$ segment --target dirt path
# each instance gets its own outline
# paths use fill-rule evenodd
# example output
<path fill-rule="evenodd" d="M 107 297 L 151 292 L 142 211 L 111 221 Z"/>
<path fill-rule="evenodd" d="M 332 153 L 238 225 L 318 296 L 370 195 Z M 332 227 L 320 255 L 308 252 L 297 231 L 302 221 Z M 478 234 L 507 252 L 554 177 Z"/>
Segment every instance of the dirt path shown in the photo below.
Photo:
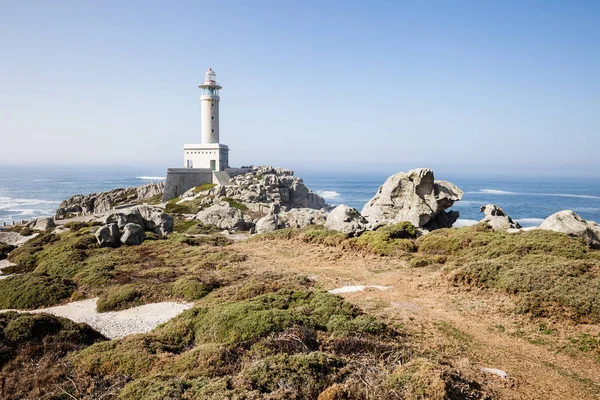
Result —
<path fill-rule="evenodd" d="M 338 249 L 286 241 L 267 242 L 241 242 L 233 245 L 249 255 L 248 266 L 259 271 L 279 271 L 303 273 L 310 276 L 320 286 L 327 290 L 355 285 L 392 286 L 388 289 L 368 288 L 362 291 L 341 294 L 349 301 L 384 318 L 389 322 L 403 327 L 421 339 L 421 345 L 439 353 L 450 360 L 455 367 L 468 366 L 471 371 L 484 367 L 497 368 L 507 372 L 511 377 L 506 380 L 493 376 L 485 377 L 501 399 L 600 399 L 600 363 L 587 354 L 569 355 L 557 345 L 564 342 L 566 336 L 581 328 L 556 322 L 556 331 L 551 334 L 540 333 L 539 323 L 512 312 L 514 304 L 509 296 L 477 290 L 473 291 L 459 290 L 450 286 L 442 275 L 441 268 L 411 268 L 403 261 L 390 257 L 362 256 L 355 253 L 345 253 Z"/>

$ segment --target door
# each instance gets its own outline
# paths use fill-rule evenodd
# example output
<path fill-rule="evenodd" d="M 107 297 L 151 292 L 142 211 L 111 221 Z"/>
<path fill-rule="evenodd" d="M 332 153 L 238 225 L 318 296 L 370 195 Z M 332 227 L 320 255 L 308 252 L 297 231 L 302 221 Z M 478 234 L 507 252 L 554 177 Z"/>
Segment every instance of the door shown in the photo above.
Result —
<path fill-rule="evenodd" d="M 216 169 L 216 160 L 210 160 L 210 167 L 214 172 Z"/>

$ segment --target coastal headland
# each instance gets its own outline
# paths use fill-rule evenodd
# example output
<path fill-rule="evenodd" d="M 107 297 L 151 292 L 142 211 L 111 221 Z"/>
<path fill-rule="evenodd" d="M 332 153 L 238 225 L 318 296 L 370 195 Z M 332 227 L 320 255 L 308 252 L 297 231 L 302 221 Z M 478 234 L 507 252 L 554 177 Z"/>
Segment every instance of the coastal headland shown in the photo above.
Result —
<path fill-rule="evenodd" d="M 460 215 L 451 207 L 463 197 L 463 191 L 451 182 L 436 180 L 432 170 L 424 168 L 395 173 L 386 180 L 363 209 L 328 204 L 289 169 L 256 166 L 225 181 L 198 185 L 165 202 L 163 183 L 72 197 L 62 202 L 54 218 L 42 218 L 0 231 L 0 309 L 11 310 L 0 313 L 0 394 L 2 398 L 243 399 L 550 399 L 596 398 L 600 392 L 600 227 L 567 209 L 547 217 L 538 229 L 523 228 L 497 205 L 481 203 L 482 221 L 470 227 L 451 227 Z"/>

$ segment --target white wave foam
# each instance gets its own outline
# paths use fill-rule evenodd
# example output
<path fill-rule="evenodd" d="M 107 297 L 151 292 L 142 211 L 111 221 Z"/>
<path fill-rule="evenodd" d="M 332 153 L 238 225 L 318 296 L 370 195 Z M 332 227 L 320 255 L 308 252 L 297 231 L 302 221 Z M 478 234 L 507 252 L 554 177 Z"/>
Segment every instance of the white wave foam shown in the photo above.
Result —
<path fill-rule="evenodd" d="M 0 197 L 0 210 L 13 210 L 15 211 L 23 209 L 23 207 L 32 206 L 43 204 L 58 204 L 61 202 L 48 200 L 36 199 L 10 198 L 11 197 Z"/>
<path fill-rule="evenodd" d="M 574 208 L 573 210 L 577 212 L 581 212 L 596 213 L 600 213 L 600 208 L 594 207 L 581 207 L 579 208 Z"/>
<path fill-rule="evenodd" d="M 475 192 L 470 192 L 468 193 L 483 194 L 508 195 L 522 195 L 541 196 L 564 197 L 580 198 L 589 199 L 596 199 L 600 200 L 600 196 L 588 195 L 573 194 L 563 193 L 539 193 L 519 192 L 515 192 L 493 189 L 482 189 Z"/>
<path fill-rule="evenodd" d="M 470 226 L 477 224 L 479 222 L 478 220 L 468 219 L 458 219 L 453 225 L 453 227 L 457 227 Z"/>
<path fill-rule="evenodd" d="M 538 227 L 545 220 L 542 218 L 523 218 L 515 220 L 522 226 L 525 227 Z"/>
<path fill-rule="evenodd" d="M 339 193 L 335 191 L 316 191 L 316 193 L 325 199 L 336 199 L 340 197 L 340 193 Z"/>
<path fill-rule="evenodd" d="M 167 178 L 165 177 L 147 176 L 139 176 L 135 178 L 137 179 L 144 180 L 164 180 Z"/>

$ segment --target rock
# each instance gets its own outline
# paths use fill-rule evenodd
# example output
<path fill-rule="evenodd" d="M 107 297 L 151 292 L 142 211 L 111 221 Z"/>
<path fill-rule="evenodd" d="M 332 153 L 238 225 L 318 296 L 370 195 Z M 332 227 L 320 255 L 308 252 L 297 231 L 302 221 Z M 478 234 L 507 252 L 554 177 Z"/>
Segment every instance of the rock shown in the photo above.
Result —
<path fill-rule="evenodd" d="M 106 225 L 107 224 L 117 224 L 118 228 L 121 229 L 126 225 L 128 221 L 123 213 L 112 213 L 114 214 L 109 214 L 102 218 L 98 219 L 98 221 Z"/>
<path fill-rule="evenodd" d="M 507 379 L 509 375 L 504 371 L 499 369 L 493 368 L 481 367 L 480 369 L 482 373 L 487 374 L 491 374 L 501 377 L 499 378 Z"/>
<path fill-rule="evenodd" d="M 18 247 L 30 240 L 36 237 L 40 233 L 35 233 L 28 236 L 23 236 L 16 232 L 12 232 L 10 231 L 6 232 L 4 231 L 0 231 L 0 243 L 2 243 L 13 246 Z"/>
<path fill-rule="evenodd" d="M 356 237 L 366 230 L 368 222 L 357 210 L 346 205 L 339 205 L 328 214 L 325 224 L 326 228 L 342 232 Z"/>
<path fill-rule="evenodd" d="M 214 225 L 221 229 L 231 229 L 242 230 L 249 229 L 247 217 L 245 220 L 242 211 L 237 208 L 232 207 L 226 202 L 222 201 L 198 213 L 195 218 L 206 225 Z"/>
<path fill-rule="evenodd" d="M 414 226 L 424 228 L 429 230 L 444 227 L 451 227 L 458 217 L 458 212 L 448 212 L 444 211 L 463 197 L 463 191 L 450 182 L 442 181 L 435 181 L 433 172 L 429 169 L 422 168 L 408 171 L 407 173 L 401 172 L 388 178 L 375 195 L 364 207 L 361 213 L 369 222 L 371 230 L 380 226 L 398 223 L 404 221 L 411 222 Z"/>
<path fill-rule="evenodd" d="M 146 236 L 143 227 L 137 224 L 129 223 L 124 226 L 123 233 L 120 238 L 121 243 L 127 245 L 140 245 L 144 241 Z"/>
<path fill-rule="evenodd" d="M 272 214 L 268 214 L 268 215 L 258 220 L 255 225 L 255 231 L 259 234 L 274 231 L 281 228 L 282 226 L 277 215 Z"/>
<path fill-rule="evenodd" d="M 103 212 L 109 211 L 116 206 L 126 204 L 133 204 L 144 201 L 156 196 L 162 195 L 164 188 L 164 182 L 157 182 L 137 187 L 123 188 L 116 189 L 106 192 L 96 193 L 92 193 L 88 195 L 76 195 L 62 202 L 56 212 L 56 218 L 65 218 L 72 214 L 76 214 L 80 213 L 87 214 Z"/>
<path fill-rule="evenodd" d="M 308 208 L 292 208 L 287 211 L 281 212 L 278 215 L 280 222 L 284 227 L 295 228 L 302 228 L 311 225 L 321 225 L 325 224 L 327 216 L 326 211 Z"/>
<path fill-rule="evenodd" d="M 563 210 L 548 217 L 539 227 L 539 229 L 548 230 L 565 233 L 571 236 L 580 237 L 592 248 L 600 248 L 600 227 L 596 222 L 590 221 L 586 221 L 574 212 L 570 210 Z"/>
<path fill-rule="evenodd" d="M 141 220 L 141 224 L 145 230 L 151 231 L 157 234 L 165 235 L 165 234 L 173 232 L 174 222 L 173 217 L 163 212 L 160 208 L 148 206 L 138 206 L 126 212 L 125 216 L 128 222 L 138 223 L 134 220 Z"/>
<path fill-rule="evenodd" d="M 268 166 L 255 167 L 248 173 L 236 176 L 231 179 L 230 185 L 224 186 L 216 186 L 209 193 L 217 198 L 229 197 L 246 204 L 253 203 L 261 203 L 266 205 L 276 203 L 288 208 L 303 208 L 320 209 L 326 206 L 325 200 L 320 196 L 314 193 L 305 186 L 302 179 L 293 176 L 293 171 L 280 168 L 275 168 Z"/>
<path fill-rule="evenodd" d="M 484 218 L 479 222 L 485 222 L 491 227 L 493 231 L 499 231 L 511 229 L 518 229 L 522 228 L 520 224 L 514 220 L 504 212 L 501 208 L 493 204 L 489 204 L 480 208 L 480 212 L 484 212 Z"/>
<path fill-rule="evenodd" d="M 33 225 L 33 229 L 44 231 L 48 229 L 56 227 L 56 225 L 53 219 L 48 217 L 40 217 L 35 220 L 35 225 Z"/>
<path fill-rule="evenodd" d="M 105 225 L 101 227 L 95 232 L 95 236 L 97 240 L 100 247 L 118 247 L 120 244 L 119 229 L 117 223 L 110 223 L 112 224 Z"/>

